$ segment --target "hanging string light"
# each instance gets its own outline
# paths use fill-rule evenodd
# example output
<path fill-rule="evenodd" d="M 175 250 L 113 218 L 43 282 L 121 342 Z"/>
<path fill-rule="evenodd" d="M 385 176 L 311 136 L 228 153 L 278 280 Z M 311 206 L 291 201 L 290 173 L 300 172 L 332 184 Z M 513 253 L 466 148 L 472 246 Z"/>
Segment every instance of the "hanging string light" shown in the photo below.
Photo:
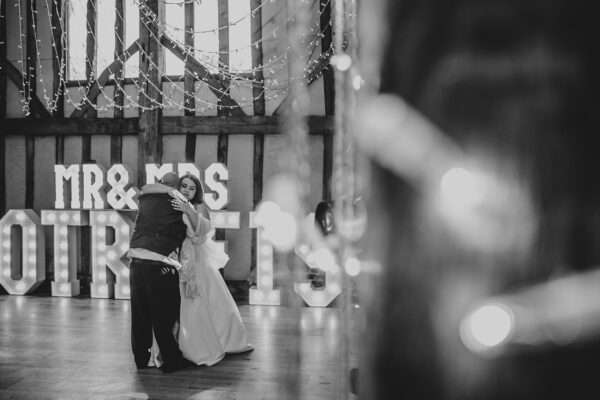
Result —
<path fill-rule="evenodd" d="M 219 65 L 208 65 L 207 68 L 215 68 L 220 71 L 220 75 L 231 81 L 233 85 L 241 90 L 246 87 L 250 89 L 256 83 L 264 85 L 263 92 L 257 96 L 263 96 L 268 101 L 274 101 L 286 95 L 288 90 L 287 85 L 274 76 L 282 71 L 287 66 L 287 51 L 282 54 L 275 55 L 268 58 L 267 62 L 253 68 L 244 74 L 233 73 Z M 104 106 L 98 105 L 85 96 L 93 82 L 90 78 L 85 85 L 78 84 L 69 90 L 65 90 L 65 101 L 75 109 L 79 109 L 84 104 L 98 111 L 107 111 L 111 109 L 120 109 L 136 107 L 142 111 L 146 108 L 138 103 L 119 82 L 113 80 L 109 82 L 114 89 L 122 92 L 128 103 L 122 106 L 115 103 L 112 94 L 107 94 L 102 86 L 100 86 L 98 96 L 104 100 Z M 326 33 L 312 27 L 301 40 L 311 54 L 302 73 L 297 76 L 290 77 L 287 81 L 292 82 L 296 80 L 317 79 L 322 75 L 322 67 L 333 52 L 333 47 L 324 50 L 315 58 L 314 53 L 317 48 L 321 37 Z M 67 33 L 65 18 L 67 13 L 64 9 L 59 14 L 57 0 L 53 0 L 49 5 L 49 0 L 45 0 L 48 20 L 52 27 L 51 7 L 53 6 L 59 17 L 61 32 L 60 43 L 63 50 L 60 55 L 56 52 L 52 53 L 60 67 L 58 72 L 59 88 L 66 86 L 68 81 L 65 75 L 66 55 L 68 51 L 67 42 Z M 174 108 L 182 110 L 186 109 L 185 103 L 176 99 L 183 99 L 186 92 L 177 81 L 173 81 L 169 76 L 165 76 L 164 80 L 171 89 L 170 93 L 165 92 L 162 88 L 156 88 L 163 96 L 163 101 L 155 106 Z M 62 94 L 60 89 L 50 96 L 43 80 L 43 74 L 40 70 L 40 83 L 42 83 L 43 96 L 49 111 L 56 110 L 59 96 Z M 194 96 L 201 112 L 207 109 L 215 109 L 219 105 L 194 93 L 189 94 Z M 140 9 L 149 19 L 141 18 L 142 24 L 159 23 L 159 18 L 148 10 L 144 3 L 138 3 Z M 247 96 L 237 100 L 240 107 L 248 107 L 252 105 L 256 97 Z M 268 77 L 261 82 L 252 79 L 253 72 L 261 68 Z M 227 91 L 207 85 L 218 97 L 229 95 Z M 28 110 L 31 97 L 23 92 L 24 109 Z M 180 45 L 189 55 L 199 51 Z M 139 80 L 134 78 L 132 82 L 136 90 L 140 91 Z M 74 99 L 72 91 L 81 93 L 81 101 Z M 266 4 L 262 2 L 258 8 L 251 10 L 249 14 L 257 12 Z M 37 36 L 37 26 L 34 30 L 36 46 L 40 41 Z M 96 41 L 96 35 L 88 25 L 88 29 Z M 117 34 L 115 38 L 123 43 L 124 39 Z M 29 75 L 23 73 L 23 84 Z M 57 47 L 52 34 L 52 47 Z M 294 17 L 290 17 L 283 25 L 287 25 Z M 273 30 L 273 37 L 276 37 L 277 25 Z M 197 75 L 192 71 L 184 68 L 185 72 Z M 228 108 L 237 108 L 237 106 L 225 106 L 219 107 Z M 265 40 L 270 35 L 264 35 L 260 40 Z M 259 40 L 249 45 L 260 45 Z M 160 25 L 161 29 L 159 31 L 164 33 L 164 25 Z M 21 49 L 23 37 L 21 33 L 20 38 Z M 161 40 L 156 35 L 152 40 Z M 154 63 L 151 68 L 159 68 Z M 145 53 L 142 47 L 138 51 Z M 141 73 L 141 79 L 147 78 Z M 23 18 L 20 13 L 19 22 Z M 38 55 L 40 48 L 36 48 Z"/>

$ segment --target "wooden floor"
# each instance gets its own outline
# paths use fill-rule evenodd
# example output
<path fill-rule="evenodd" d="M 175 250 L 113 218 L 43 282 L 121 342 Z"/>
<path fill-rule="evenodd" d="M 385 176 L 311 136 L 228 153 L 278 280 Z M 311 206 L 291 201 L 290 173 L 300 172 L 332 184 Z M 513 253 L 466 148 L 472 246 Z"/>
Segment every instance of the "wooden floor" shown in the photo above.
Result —
<path fill-rule="evenodd" d="M 78 298 L 67 298 L 1 295 L 0 300 L 0 399 L 235 399 L 323 399 L 340 398 L 338 394 L 347 392 L 346 383 L 341 378 L 347 369 L 343 365 L 339 310 L 332 308 L 305 308 L 295 311 L 285 307 L 241 305 L 240 311 L 248 329 L 249 339 L 256 349 L 252 353 L 227 357 L 215 366 L 188 369 L 171 374 L 164 374 L 156 369 L 136 370 L 130 351 L 130 314 L 128 301 Z"/>

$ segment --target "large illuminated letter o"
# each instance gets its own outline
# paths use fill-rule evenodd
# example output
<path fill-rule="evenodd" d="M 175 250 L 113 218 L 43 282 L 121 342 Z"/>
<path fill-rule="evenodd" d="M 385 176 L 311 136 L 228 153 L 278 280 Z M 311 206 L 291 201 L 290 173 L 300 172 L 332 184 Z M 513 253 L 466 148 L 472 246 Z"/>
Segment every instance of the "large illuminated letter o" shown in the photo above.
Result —
<path fill-rule="evenodd" d="M 33 290 L 45 280 L 45 253 L 44 236 L 38 215 L 32 210 L 9 210 L 0 221 L 0 283 L 7 291 L 10 295 L 23 295 Z M 11 226 L 20 226 L 22 230 L 22 266 L 20 279 L 13 279 L 12 269 L 13 269 L 11 234 Z"/>

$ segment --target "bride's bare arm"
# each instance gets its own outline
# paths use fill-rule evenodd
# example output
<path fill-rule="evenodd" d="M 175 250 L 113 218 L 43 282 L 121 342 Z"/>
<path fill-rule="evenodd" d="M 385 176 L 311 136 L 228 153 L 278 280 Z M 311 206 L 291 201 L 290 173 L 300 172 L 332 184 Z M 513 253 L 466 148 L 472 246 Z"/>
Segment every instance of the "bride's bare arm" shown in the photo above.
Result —
<path fill-rule="evenodd" d="M 191 225 L 192 231 L 197 233 L 198 235 L 202 236 L 209 232 L 210 228 L 210 220 L 208 212 L 205 206 L 201 204 L 197 205 L 197 208 L 194 208 L 191 203 L 180 200 L 182 199 L 174 198 L 171 202 L 174 209 L 183 212 L 188 218 Z"/>

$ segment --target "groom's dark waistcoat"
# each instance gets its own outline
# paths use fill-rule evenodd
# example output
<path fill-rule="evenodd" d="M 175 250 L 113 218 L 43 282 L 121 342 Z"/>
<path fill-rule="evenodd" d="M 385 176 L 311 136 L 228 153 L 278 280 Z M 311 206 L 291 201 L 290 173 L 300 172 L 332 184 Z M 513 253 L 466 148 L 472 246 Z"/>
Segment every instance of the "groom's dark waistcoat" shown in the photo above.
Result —
<path fill-rule="evenodd" d="M 139 197 L 139 207 L 135 223 L 135 227 L 130 242 L 130 248 L 140 248 L 149 250 L 164 255 L 168 255 L 180 246 L 186 234 L 186 228 L 182 218 L 182 213 L 173 209 L 170 202 L 172 198 L 167 194 L 157 193 L 155 194 L 146 194 Z"/>

